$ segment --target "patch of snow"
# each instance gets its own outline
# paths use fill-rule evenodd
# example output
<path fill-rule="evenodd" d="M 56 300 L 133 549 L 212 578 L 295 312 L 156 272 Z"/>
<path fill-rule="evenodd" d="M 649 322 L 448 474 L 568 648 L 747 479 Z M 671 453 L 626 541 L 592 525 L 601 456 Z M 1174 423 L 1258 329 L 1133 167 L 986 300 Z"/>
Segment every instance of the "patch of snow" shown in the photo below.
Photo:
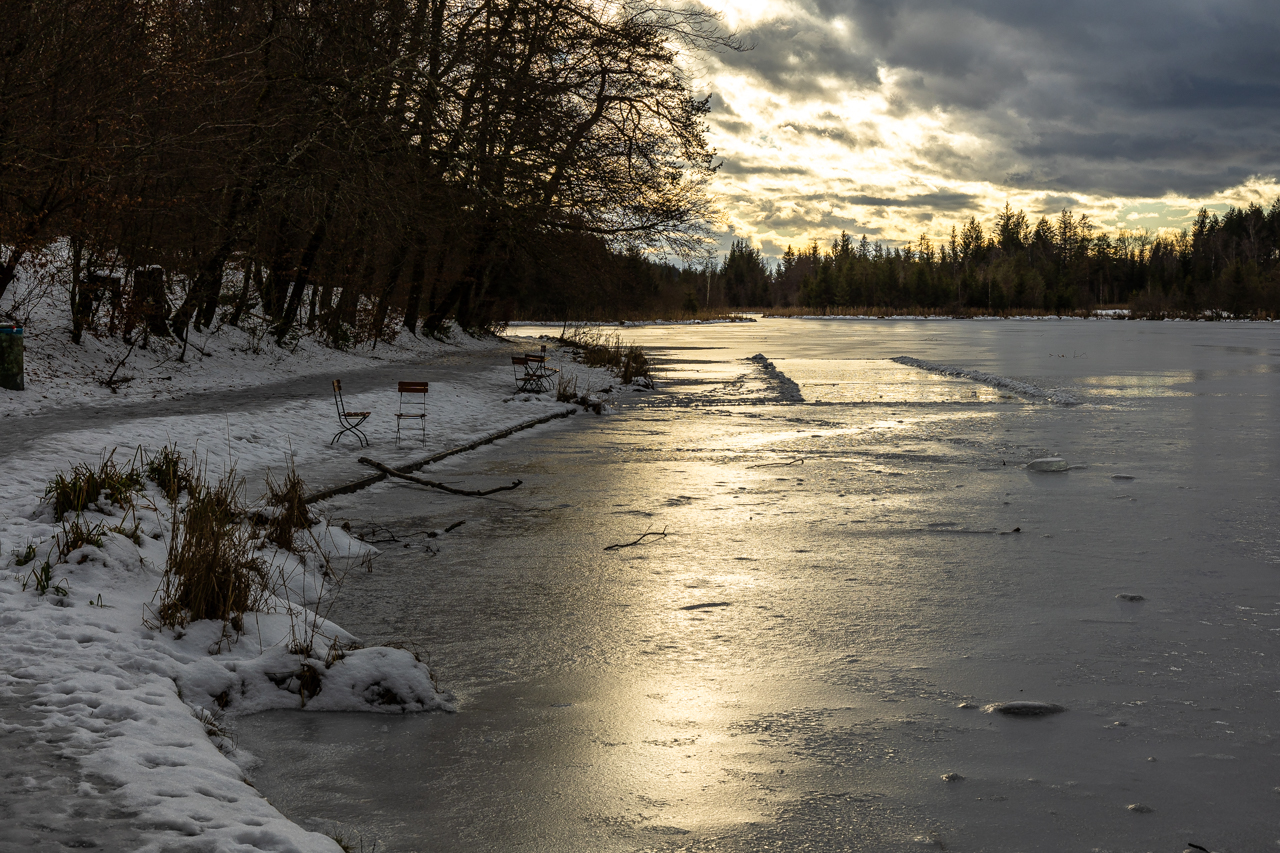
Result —
<path fill-rule="evenodd" d="M 1074 406 L 1082 403 L 1079 399 L 1068 393 L 1058 390 L 1046 390 L 1032 384 L 975 370 L 941 365 L 906 356 L 891 358 L 891 361 L 942 375 L 966 378 L 988 386 L 1010 391 L 1024 397 L 1043 400 L 1064 406 Z"/>
<path fill-rule="evenodd" d="M 1042 472 L 1067 472 L 1071 466 L 1063 459 L 1059 457 L 1045 457 L 1034 460 L 1026 465 L 1027 470 Z"/>
<path fill-rule="evenodd" d="M 746 359 L 759 365 L 766 378 L 772 381 L 778 389 L 777 397 L 780 402 L 805 402 L 798 384 L 780 371 L 776 367 L 770 360 L 760 352 Z"/>

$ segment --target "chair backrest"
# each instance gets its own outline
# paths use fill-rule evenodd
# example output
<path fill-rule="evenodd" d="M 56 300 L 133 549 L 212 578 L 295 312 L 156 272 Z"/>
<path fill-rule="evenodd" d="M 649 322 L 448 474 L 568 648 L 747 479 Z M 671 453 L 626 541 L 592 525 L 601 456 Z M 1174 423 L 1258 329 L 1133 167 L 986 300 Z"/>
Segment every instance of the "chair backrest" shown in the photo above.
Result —
<path fill-rule="evenodd" d="M 526 354 L 525 359 L 526 363 L 542 364 L 546 362 L 546 357 L 541 355 Z"/>
<path fill-rule="evenodd" d="M 512 356 L 512 364 L 518 366 L 523 366 L 528 364 L 527 358 L 519 356 Z"/>
<path fill-rule="evenodd" d="M 426 396 L 428 392 L 428 382 L 400 381 L 398 385 L 399 399 L 399 410 L 403 415 L 406 404 L 406 395 L 410 395 L 409 405 L 416 409 L 420 404 L 421 414 L 414 417 L 425 416 L 426 408 Z M 419 399 L 413 399 L 414 395 L 421 395 Z"/>
<path fill-rule="evenodd" d="M 345 408 L 342 398 L 341 387 L 341 381 L 336 379 L 332 381 L 335 401 L 338 411 L 340 415 L 344 412 Z"/>

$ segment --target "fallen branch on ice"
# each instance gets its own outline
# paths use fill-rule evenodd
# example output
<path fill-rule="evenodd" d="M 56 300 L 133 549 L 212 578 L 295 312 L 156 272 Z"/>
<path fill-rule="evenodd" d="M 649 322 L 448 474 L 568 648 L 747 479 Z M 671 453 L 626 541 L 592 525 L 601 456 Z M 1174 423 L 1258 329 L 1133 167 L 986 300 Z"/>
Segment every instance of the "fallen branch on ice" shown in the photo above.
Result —
<path fill-rule="evenodd" d="M 391 528 L 377 524 L 372 524 L 367 535 L 371 536 L 377 535 L 379 531 L 385 532 L 388 538 L 373 539 L 367 538 L 363 535 L 352 533 L 356 538 L 368 544 L 384 544 L 390 542 L 401 543 L 402 541 Z M 437 535 L 435 531 L 422 530 L 413 532 L 401 533 L 406 538 L 417 536 L 426 536 L 431 539 Z"/>
<path fill-rule="evenodd" d="M 798 464 L 803 465 L 805 460 L 804 457 L 800 457 L 787 462 L 764 463 L 746 466 L 748 468 L 782 467 Z"/>
<path fill-rule="evenodd" d="M 468 496 L 486 496 L 497 492 L 513 490 L 522 485 L 522 480 L 517 480 L 508 486 L 500 486 L 485 490 L 469 490 L 459 489 L 437 482 L 402 473 L 384 464 L 365 457 L 359 457 L 359 462 L 373 467 L 390 476 L 406 480 L 421 485 L 441 490 L 453 494 Z"/>
<path fill-rule="evenodd" d="M 604 551 L 611 551 L 643 544 L 649 537 L 661 538 L 665 538 L 667 534 L 665 526 L 662 532 L 647 531 L 635 540 L 627 543 L 614 544 L 606 547 Z"/>

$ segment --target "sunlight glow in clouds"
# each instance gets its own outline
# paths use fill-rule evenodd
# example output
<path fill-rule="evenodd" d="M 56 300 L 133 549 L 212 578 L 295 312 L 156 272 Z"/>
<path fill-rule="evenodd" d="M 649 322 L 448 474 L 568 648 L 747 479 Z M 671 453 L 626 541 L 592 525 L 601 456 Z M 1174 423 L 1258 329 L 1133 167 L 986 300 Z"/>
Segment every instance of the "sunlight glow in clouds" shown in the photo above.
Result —
<path fill-rule="evenodd" d="M 1100 0 L 1076 0 L 1049 11 L 1007 7 L 998 0 L 930 2 L 923 0 L 751 0 L 716 10 L 754 49 L 703 57 L 694 72 L 703 91 L 713 94 L 710 139 L 724 163 L 716 181 L 729 235 L 746 236 L 772 256 L 817 238 L 824 245 L 841 230 L 896 244 L 925 234 L 939 240 L 973 215 L 988 225 L 1006 201 L 1035 219 L 1070 207 L 1108 230 L 1182 228 L 1200 206 L 1222 209 L 1254 202 L 1267 206 L 1280 194 L 1280 78 L 1268 40 L 1280 32 L 1265 3 L 1214 3 L 1222 20 L 1214 31 L 1204 30 L 1203 9 L 1176 10 L 1142 0 L 1118 14 Z M 1087 29 L 1090 17 L 1116 29 Z"/>

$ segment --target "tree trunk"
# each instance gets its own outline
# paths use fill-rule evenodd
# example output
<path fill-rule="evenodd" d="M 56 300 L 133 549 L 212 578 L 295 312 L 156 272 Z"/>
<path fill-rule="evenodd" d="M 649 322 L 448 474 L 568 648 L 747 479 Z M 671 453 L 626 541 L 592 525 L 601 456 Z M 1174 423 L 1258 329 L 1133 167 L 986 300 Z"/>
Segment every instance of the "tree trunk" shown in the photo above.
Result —
<path fill-rule="evenodd" d="M 373 346 L 374 350 L 381 338 L 381 334 L 389 309 L 390 299 L 400 278 L 403 267 L 408 255 L 409 247 L 406 242 L 402 240 L 396 246 L 392 254 L 391 261 L 376 304 L 373 321 L 374 325 Z"/>
<path fill-rule="evenodd" d="M 238 327 L 239 323 L 244 312 L 247 308 L 253 277 L 253 271 L 257 266 L 256 262 L 251 263 L 246 260 L 243 275 L 243 279 L 241 291 L 231 315 L 228 319 L 229 325 Z"/>
<path fill-rule="evenodd" d="M 0 264 L 0 298 L 3 298 L 7 288 L 16 277 L 16 269 L 24 254 L 22 250 L 16 248 L 8 249 L 7 256 L 2 264 Z"/>
<path fill-rule="evenodd" d="M 145 324 L 148 334 L 166 338 L 176 323 L 170 320 L 167 296 L 165 289 L 165 270 L 156 267 L 135 270 L 133 274 L 133 294 L 138 316 Z M 178 336 L 185 341 L 186 326 Z"/>
<path fill-rule="evenodd" d="M 413 335 L 417 336 L 417 327 L 426 274 L 426 250 L 420 242 L 414 255 L 410 280 L 410 287 L 407 297 L 403 326 Z M 443 241 L 439 247 L 439 251 L 443 256 L 444 250 Z"/>
<path fill-rule="evenodd" d="M 303 294 L 309 283 L 310 271 L 326 233 L 328 221 L 328 211 L 326 210 L 309 239 L 300 259 L 292 290 L 283 314 L 279 321 L 275 330 L 277 345 L 283 345 L 283 341 L 294 324 Z"/>
<path fill-rule="evenodd" d="M 77 345 L 81 343 L 84 320 L 83 304 L 84 285 L 82 278 L 83 242 L 75 237 L 70 240 L 72 253 L 71 288 L 70 297 L 72 328 L 71 335 L 72 342 Z"/>

